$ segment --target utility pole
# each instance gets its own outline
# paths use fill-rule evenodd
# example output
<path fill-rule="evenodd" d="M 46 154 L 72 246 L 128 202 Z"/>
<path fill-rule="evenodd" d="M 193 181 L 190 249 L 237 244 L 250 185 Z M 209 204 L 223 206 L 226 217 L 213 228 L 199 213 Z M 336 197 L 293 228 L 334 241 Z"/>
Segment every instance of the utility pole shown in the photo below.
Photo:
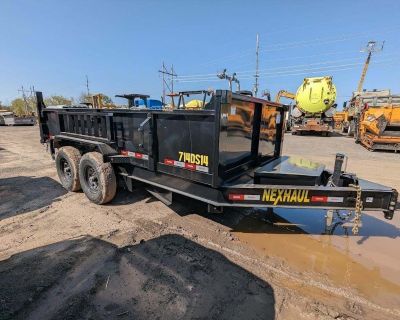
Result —
<path fill-rule="evenodd" d="M 369 41 L 367 45 L 361 52 L 368 52 L 367 58 L 364 65 L 359 83 L 358 85 L 357 92 L 361 92 L 363 90 L 363 86 L 366 75 L 369 65 L 371 59 L 372 53 L 378 52 L 383 50 L 384 45 L 384 41 L 382 44 L 381 48 L 376 49 L 377 42 L 375 41 Z"/>
<path fill-rule="evenodd" d="M 169 91 L 171 95 L 174 91 L 174 78 L 178 76 L 177 75 L 174 71 L 174 69 L 173 64 L 169 72 L 163 61 L 162 68 L 163 69 L 158 71 L 162 76 L 163 92 L 162 101 L 164 105 L 165 103 L 166 91 L 166 87 Z"/>
<path fill-rule="evenodd" d="M 171 70 L 171 93 L 175 92 L 174 91 L 174 77 L 177 75 L 174 72 L 174 67 L 172 63 Z"/>
<path fill-rule="evenodd" d="M 258 91 L 259 82 L 258 84 L 259 74 L 259 34 L 257 34 L 256 39 L 256 71 L 254 77 L 255 77 L 255 81 L 254 85 L 253 94 L 256 98 L 257 97 Z"/>
<path fill-rule="evenodd" d="M 87 92 L 87 96 L 90 96 L 89 83 L 88 77 L 86 74 L 86 84 Z"/>

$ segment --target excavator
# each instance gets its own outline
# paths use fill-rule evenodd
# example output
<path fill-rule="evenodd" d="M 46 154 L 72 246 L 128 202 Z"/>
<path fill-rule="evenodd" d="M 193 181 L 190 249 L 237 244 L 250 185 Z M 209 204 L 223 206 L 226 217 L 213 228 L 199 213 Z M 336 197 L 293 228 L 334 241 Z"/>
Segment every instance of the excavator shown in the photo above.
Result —
<path fill-rule="evenodd" d="M 276 96 L 275 101 L 275 102 L 279 103 L 281 98 L 283 97 L 286 98 L 290 99 L 295 100 L 296 96 L 294 93 L 289 92 L 285 90 L 280 90 Z"/>

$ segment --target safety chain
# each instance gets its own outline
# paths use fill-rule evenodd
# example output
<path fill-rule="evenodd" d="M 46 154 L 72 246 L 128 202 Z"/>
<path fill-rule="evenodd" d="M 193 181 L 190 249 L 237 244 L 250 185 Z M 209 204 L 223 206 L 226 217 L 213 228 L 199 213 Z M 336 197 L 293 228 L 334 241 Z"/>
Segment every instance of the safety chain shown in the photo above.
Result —
<path fill-rule="evenodd" d="M 359 230 L 361 221 L 361 217 L 362 213 L 363 205 L 361 197 L 361 187 L 358 185 L 350 185 L 350 186 L 355 188 L 357 193 L 356 197 L 355 212 L 355 216 L 353 225 L 352 229 L 352 233 L 355 235 L 358 235 Z"/>

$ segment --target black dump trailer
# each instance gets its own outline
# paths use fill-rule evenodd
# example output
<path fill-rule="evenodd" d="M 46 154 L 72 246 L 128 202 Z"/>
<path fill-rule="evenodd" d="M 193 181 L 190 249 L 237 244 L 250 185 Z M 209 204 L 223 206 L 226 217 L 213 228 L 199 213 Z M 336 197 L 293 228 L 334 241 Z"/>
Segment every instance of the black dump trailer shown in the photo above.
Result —
<path fill-rule="evenodd" d="M 37 93 L 37 97 L 41 142 L 47 144 L 54 159 L 61 182 L 65 188 L 71 191 L 83 190 L 89 199 L 99 205 L 113 200 L 119 182 L 132 192 L 136 186 L 143 186 L 156 197 L 168 205 L 172 202 L 172 195 L 176 193 L 207 203 L 210 212 L 220 212 L 225 207 L 257 207 L 314 208 L 327 209 L 330 215 L 342 209 L 354 215 L 353 223 L 358 230 L 362 210 L 382 210 L 386 219 L 392 219 L 399 194 L 394 189 L 360 179 L 353 174 L 343 172 L 344 155 L 336 155 L 334 168 L 331 172 L 322 165 L 306 160 L 281 155 L 286 107 L 281 104 L 225 90 L 212 91 L 180 92 L 177 108 L 168 110 L 134 109 L 59 109 L 45 108 L 41 91 Z M 189 109 L 185 105 L 193 93 L 205 95 L 200 109 Z"/>

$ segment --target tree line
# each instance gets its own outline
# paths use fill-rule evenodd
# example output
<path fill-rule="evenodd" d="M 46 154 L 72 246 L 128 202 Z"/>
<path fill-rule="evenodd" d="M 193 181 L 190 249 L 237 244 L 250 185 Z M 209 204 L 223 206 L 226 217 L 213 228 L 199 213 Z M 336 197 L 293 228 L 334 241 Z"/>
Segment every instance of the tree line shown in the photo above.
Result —
<path fill-rule="evenodd" d="M 17 98 L 11 101 L 10 105 L 7 106 L 2 104 L 0 100 L 0 110 L 5 110 L 14 112 L 15 115 L 20 116 L 27 115 L 31 115 L 36 113 L 36 98 L 33 96 L 29 96 L 24 99 L 22 98 Z M 85 93 L 83 93 L 77 98 L 68 98 L 64 96 L 60 95 L 52 95 L 44 99 L 46 106 L 65 105 L 72 105 L 82 103 L 92 103 L 92 96 Z M 109 104 L 113 104 L 112 100 L 109 96 L 102 94 L 102 98 L 104 103 Z"/>

